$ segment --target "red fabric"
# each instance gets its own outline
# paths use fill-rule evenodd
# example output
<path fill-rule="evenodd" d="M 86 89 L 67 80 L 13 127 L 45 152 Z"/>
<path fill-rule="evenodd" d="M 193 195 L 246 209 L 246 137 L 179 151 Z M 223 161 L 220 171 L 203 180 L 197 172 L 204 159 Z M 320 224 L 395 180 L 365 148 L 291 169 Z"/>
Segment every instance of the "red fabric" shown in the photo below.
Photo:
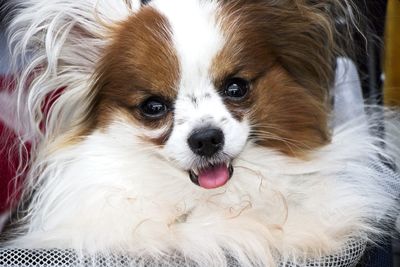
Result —
<path fill-rule="evenodd" d="M 16 192 L 13 192 L 14 187 L 12 181 L 15 176 L 16 172 L 16 167 L 18 164 L 18 156 L 16 152 L 14 153 L 10 152 L 11 145 L 15 140 L 15 136 L 11 130 L 12 129 L 8 129 L 0 120 L 0 214 L 10 208 L 10 197 Z M 4 90 L 5 78 L 0 76 L 0 91 Z"/>
<path fill-rule="evenodd" d="M 15 177 L 16 171 L 16 167 L 18 163 L 18 158 L 16 153 L 11 153 L 9 149 L 10 149 L 12 141 L 14 140 L 14 136 L 10 136 L 12 137 L 6 139 L 1 137 L 0 142 L 0 148 L 1 146 L 0 153 L 0 214 L 8 209 L 9 209 L 10 203 L 10 196 L 14 195 L 14 185 L 11 180 Z M 5 134 L 9 136 L 10 132 L 0 121 L 0 135 L 2 136 Z"/>
<path fill-rule="evenodd" d="M 13 145 L 15 144 L 16 138 L 15 133 L 0 121 L 0 213 L 10 209 L 11 199 L 16 200 L 19 195 L 15 190 L 19 187 L 15 185 L 14 179 L 19 162 L 18 150 Z M 48 95 L 41 110 L 46 114 L 50 110 L 52 105 L 64 90 L 64 88 L 61 88 Z M 10 80 L 5 77 L 0 75 L 0 91 L 10 88 Z M 26 144 L 26 147 L 29 153 L 30 148 L 30 144 Z M 45 128 L 42 122 L 40 127 Z M 13 146 L 15 150 L 10 150 Z"/>

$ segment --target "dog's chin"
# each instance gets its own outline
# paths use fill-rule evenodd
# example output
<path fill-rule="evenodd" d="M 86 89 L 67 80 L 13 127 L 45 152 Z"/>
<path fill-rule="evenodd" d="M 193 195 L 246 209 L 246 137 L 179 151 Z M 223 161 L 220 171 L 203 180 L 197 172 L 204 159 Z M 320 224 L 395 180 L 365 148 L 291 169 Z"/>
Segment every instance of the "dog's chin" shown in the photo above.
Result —
<path fill-rule="evenodd" d="M 188 172 L 191 180 L 194 184 L 201 187 L 205 189 L 215 189 L 224 186 L 231 178 L 233 174 L 234 170 L 233 166 L 232 166 L 231 162 L 220 162 L 222 163 L 210 164 L 207 166 L 199 168 L 189 170 Z"/>

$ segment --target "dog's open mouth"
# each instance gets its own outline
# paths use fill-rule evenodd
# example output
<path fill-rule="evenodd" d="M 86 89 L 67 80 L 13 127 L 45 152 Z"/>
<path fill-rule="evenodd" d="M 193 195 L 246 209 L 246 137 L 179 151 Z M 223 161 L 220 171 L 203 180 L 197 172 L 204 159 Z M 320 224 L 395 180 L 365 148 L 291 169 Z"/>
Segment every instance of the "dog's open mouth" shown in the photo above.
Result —
<path fill-rule="evenodd" d="M 206 189 L 214 189 L 225 185 L 229 181 L 233 174 L 234 170 L 232 164 L 223 163 L 219 163 L 221 164 L 210 165 L 207 167 L 196 170 L 190 170 L 189 173 L 191 181 L 195 184 Z"/>

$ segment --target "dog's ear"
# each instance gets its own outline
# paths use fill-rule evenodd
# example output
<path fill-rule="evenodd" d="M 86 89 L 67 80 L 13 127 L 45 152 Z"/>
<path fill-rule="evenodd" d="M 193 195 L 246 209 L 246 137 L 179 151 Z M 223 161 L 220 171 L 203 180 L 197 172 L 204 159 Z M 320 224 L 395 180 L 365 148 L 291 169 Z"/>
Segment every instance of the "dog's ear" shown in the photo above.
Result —
<path fill-rule="evenodd" d="M 107 40 L 109 36 L 110 29 L 140 8 L 140 0 L 119 0 L 115 1 L 99 0 L 80 1 L 68 0 L 56 0 L 48 2 L 28 0 L 20 3 L 15 7 L 10 25 L 9 24 L 10 47 L 16 55 L 26 58 L 26 52 L 33 56 L 43 52 L 47 53 L 45 58 L 47 64 L 52 65 L 57 57 L 57 63 L 66 63 L 78 55 L 82 64 L 86 63 L 82 58 L 86 59 L 92 52 L 96 52 Z"/>
<path fill-rule="evenodd" d="M 36 129 L 37 136 L 42 136 L 43 123 L 45 122 L 46 133 L 55 135 L 74 124 L 76 119 L 82 117 L 90 90 L 91 77 L 104 49 L 111 41 L 113 28 L 137 11 L 141 5 L 140 0 L 88 0 L 84 1 L 68 0 L 36 1 L 32 0 L 14 0 L 18 3 L 7 29 L 8 33 L 8 45 L 12 54 L 11 68 L 18 79 L 16 83 L 20 102 L 29 104 L 20 117 L 27 119 L 33 129 Z M 63 94 L 54 101 L 51 108 L 50 117 L 43 113 L 43 107 L 50 96 L 57 92 L 63 87 Z"/>

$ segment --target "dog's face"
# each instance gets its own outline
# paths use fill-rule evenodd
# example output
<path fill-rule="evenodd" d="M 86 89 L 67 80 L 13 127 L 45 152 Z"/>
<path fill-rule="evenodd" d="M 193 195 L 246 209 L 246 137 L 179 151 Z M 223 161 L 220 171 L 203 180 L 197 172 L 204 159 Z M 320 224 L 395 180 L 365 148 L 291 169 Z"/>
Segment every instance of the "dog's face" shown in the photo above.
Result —
<path fill-rule="evenodd" d="M 92 111 L 87 119 L 91 128 L 106 128 L 119 120 L 137 129 L 137 138 L 176 167 L 186 173 L 188 179 L 204 188 L 217 188 L 227 183 L 234 173 L 234 161 L 250 142 L 267 149 L 275 150 L 292 157 L 304 157 L 308 152 L 330 141 L 327 126 L 328 111 L 327 90 L 333 76 L 333 68 L 329 32 L 318 16 L 319 8 L 308 6 L 301 7 L 291 1 L 205 1 L 195 0 L 175 1 L 155 0 L 144 6 L 126 20 L 113 28 L 112 43 L 106 50 L 97 68 Z"/>

